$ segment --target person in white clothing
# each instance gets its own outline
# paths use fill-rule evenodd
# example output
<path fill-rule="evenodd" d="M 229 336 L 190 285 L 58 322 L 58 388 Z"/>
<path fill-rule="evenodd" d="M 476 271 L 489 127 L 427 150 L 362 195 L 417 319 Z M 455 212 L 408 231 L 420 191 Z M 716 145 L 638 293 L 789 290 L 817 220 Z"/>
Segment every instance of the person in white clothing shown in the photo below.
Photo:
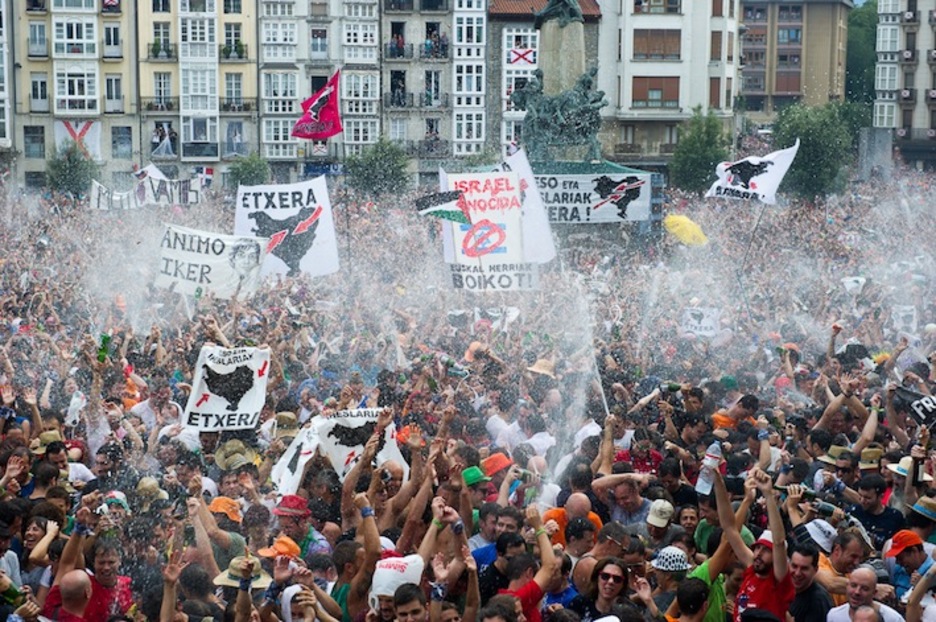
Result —
<path fill-rule="evenodd" d="M 874 570 L 865 566 L 861 566 L 852 572 L 848 579 L 846 590 L 848 602 L 830 610 L 827 616 L 827 622 L 858 622 L 862 620 L 868 620 L 867 612 L 861 612 L 865 608 L 869 608 L 876 612 L 880 622 L 903 622 L 904 618 L 895 610 L 888 606 L 873 600 L 877 584 L 877 578 Z"/>

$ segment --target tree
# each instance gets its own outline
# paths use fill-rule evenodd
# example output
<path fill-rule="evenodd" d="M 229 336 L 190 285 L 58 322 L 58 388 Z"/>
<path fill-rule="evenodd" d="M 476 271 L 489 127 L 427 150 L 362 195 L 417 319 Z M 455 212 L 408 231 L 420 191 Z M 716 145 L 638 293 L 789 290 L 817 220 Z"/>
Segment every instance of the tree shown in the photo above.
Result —
<path fill-rule="evenodd" d="M 47 182 L 50 188 L 54 191 L 69 195 L 76 200 L 90 191 L 92 181 L 99 176 L 99 166 L 79 148 L 75 141 L 70 140 L 61 146 L 54 157 L 48 161 L 46 170 Z"/>
<path fill-rule="evenodd" d="M 382 138 L 378 142 L 366 149 L 362 154 L 348 157 L 345 163 L 346 179 L 349 186 L 357 190 L 375 197 L 391 192 L 397 192 L 409 186 L 411 182 L 407 173 L 408 158 L 404 150 L 396 144 Z"/>
<path fill-rule="evenodd" d="M 252 152 L 249 156 L 238 158 L 233 162 L 229 168 L 229 179 L 232 187 L 236 188 L 242 185 L 246 186 L 261 185 L 269 183 L 271 172 L 269 163 L 256 152 Z"/>
<path fill-rule="evenodd" d="M 701 106 L 697 106 L 693 111 L 693 116 L 682 127 L 679 140 L 669 165 L 670 181 L 674 186 L 691 192 L 700 193 L 707 189 L 712 181 L 717 164 L 727 159 L 727 142 L 721 119 L 717 118 L 711 109 L 706 115 L 702 115 Z"/>
<path fill-rule="evenodd" d="M 848 37 L 846 55 L 846 100 L 851 102 L 872 103 L 875 97 L 874 80 L 875 66 L 877 59 L 875 50 L 877 26 L 877 0 L 870 0 L 852 10 L 848 19 Z"/>
<path fill-rule="evenodd" d="M 796 157 L 781 187 L 809 199 L 834 191 L 841 169 L 849 157 L 852 140 L 842 106 L 833 103 L 820 107 L 811 107 L 801 104 L 790 105 L 780 112 L 774 125 L 773 139 L 777 149 L 791 147 L 799 137 L 800 146 Z"/>

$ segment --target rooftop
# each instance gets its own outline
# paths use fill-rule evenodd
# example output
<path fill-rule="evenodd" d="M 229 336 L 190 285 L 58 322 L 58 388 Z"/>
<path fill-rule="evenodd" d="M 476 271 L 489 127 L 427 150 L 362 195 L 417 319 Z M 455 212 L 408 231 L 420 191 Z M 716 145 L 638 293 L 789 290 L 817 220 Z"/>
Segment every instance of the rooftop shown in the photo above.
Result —
<path fill-rule="evenodd" d="M 489 6 L 489 14 L 493 16 L 518 18 L 527 17 L 532 21 L 533 13 L 546 7 L 548 0 L 491 0 Z M 601 18 L 601 12 L 597 0 L 580 0 L 579 3 L 586 21 L 594 21 Z"/>

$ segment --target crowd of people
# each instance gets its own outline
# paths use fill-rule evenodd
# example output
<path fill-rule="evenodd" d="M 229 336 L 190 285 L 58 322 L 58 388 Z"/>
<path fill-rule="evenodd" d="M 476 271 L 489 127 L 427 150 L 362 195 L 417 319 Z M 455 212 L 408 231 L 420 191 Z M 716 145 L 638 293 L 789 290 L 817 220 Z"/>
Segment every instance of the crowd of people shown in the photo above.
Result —
<path fill-rule="evenodd" d="M 538 292 L 481 294 L 453 291 L 443 278 L 439 226 L 416 215 L 414 190 L 372 202 L 330 183 L 343 270 L 326 279 L 271 277 L 251 299 L 187 298 L 152 286 L 163 223 L 230 233 L 233 211 L 217 195 L 196 206 L 101 213 L 62 197 L 12 195 L 3 203 L 0 266 L 0 420 L 0 614 L 11 620 L 292 620 L 409 622 L 784 621 L 932 620 L 936 541 L 936 494 L 926 406 L 936 375 L 934 264 L 927 251 L 936 231 L 925 207 L 934 195 L 927 175 L 904 169 L 889 181 L 855 184 L 839 196 L 766 208 L 668 193 L 665 211 L 690 216 L 711 240 L 704 248 L 686 248 L 669 236 L 590 224 L 556 232 L 560 257 L 542 270 Z M 272 369 L 261 424 L 257 430 L 203 432 L 181 425 L 199 351 L 206 342 L 271 349 Z M 297 491 L 277 491 L 270 474 L 304 426 L 361 405 L 382 408 L 373 435 L 348 475 L 321 452 L 310 458 Z M 716 309 L 718 329 L 704 337 L 686 328 L 685 309 Z M 392 425 L 404 463 L 376 460 L 379 440 Z"/>

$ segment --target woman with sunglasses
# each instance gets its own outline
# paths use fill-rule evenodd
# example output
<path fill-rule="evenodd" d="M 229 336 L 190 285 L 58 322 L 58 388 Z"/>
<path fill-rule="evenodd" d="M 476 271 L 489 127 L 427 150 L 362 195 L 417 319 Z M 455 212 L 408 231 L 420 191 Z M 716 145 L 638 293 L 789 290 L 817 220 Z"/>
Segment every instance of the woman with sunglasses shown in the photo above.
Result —
<path fill-rule="evenodd" d="M 632 607 L 624 597 L 626 593 L 628 577 L 627 564 L 622 559 L 614 557 L 607 557 L 598 561 L 592 572 L 589 586 L 585 593 L 574 598 L 568 607 L 581 616 L 581 622 L 592 622 L 608 615 L 614 615 L 620 618 L 623 610 L 627 607 Z"/>

